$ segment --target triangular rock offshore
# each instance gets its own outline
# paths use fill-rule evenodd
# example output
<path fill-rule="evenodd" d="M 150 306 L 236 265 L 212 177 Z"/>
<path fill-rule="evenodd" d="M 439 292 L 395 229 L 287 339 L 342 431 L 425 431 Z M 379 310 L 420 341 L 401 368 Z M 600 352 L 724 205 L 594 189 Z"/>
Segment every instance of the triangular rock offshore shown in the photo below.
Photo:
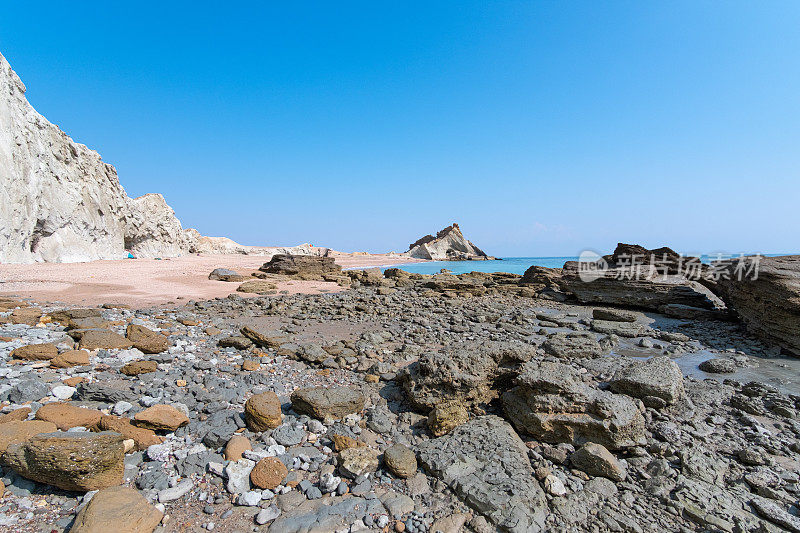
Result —
<path fill-rule="evenodd" d="M 495 258 L 488 255 L 464 237 L 456 222 L 440 231 L 435 235 L 426 235 L 410 245 L 407 255 L 414 258 L 433 260 L 486 260 Z"/>

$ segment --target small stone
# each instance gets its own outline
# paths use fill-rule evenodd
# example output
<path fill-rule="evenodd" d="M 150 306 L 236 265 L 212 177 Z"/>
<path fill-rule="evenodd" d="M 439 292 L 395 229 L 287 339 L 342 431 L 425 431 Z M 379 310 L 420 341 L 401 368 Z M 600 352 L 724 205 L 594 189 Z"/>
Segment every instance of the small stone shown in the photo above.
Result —
<path fill-rule="evenodd" d="M 134 424 L 140 427 L 155 430 L 159 430 L 174 431 L 179 428 L 189 424 L 189 418 L 181 411 L 170 405 L 162 404 L 157 404 L 138 413 L 134 417 Z"/>
<path fill-rule="evenodd" d="M 400 478 L 405 479 L 417 473 L 417 460 L 413 451 L 403 444 L 395 444 L 384 451 L 384 461 L 388 470 Z"/>
<path fill-rule="evenodd" d="M 250 480 L 250 475 L 255 466 L 255 462 L 247 459 L 240 459 L 239 461 L 229 462 L 225 469 L 225 473 L 228 479 L 226 486 L 229 493 L 237 494 L 249 491 L 251 487 Z"/>
<path fill-rule="evenodd" d="M 626 472 L 620 463 L 604 446 L 594 443 L 587 443 L 570 456 L 570 462 L 576 468 L 592 476 L 602 476 L 617 481 L 623 481 L 626 476 Z"/>
<path fill-rule="evenodd" d="M 339 453 L 339 470 L 346 476 L 353 478 L 376 471 L 379 465 L 377 451 L 366 447 L 355 447 L 346 449 Z"/>
<path fill-rule="evenodd" d="M 256 516 L 255 520 L 258 525 L 263 525 L 279 517 L 281 513 L 280 509 L 275 505 L 270 505 L 270 506 L 261 510 Z"/>
<path fill-rule="evenodd" d="M 156 354 L 166 351 L 169 347 L 169 342 L 166 336 L 160 333 L 151 330 L 143 326 L 135 324 L 131 324 L 127 326 L 126 333 L 128 340 L 132 343 L 134 347 L 147 354 Z"/>
<path fill-rule="evenodd" d="M 149 373 L 157 371 L 157 365 L 156 361 L 146 360 L 138 360 L 140 361 L 135 361 L 125 364 L 120 370 L 121 373 L 129 376 L 136 376 L 142 374 Z"/>
<path fill-rule="evenodd" d="M 89 353 L 85 350 L 67 350 L 66 352 L 59 354 L 51 359 L 50 360 L 50 366 L 57 368 L 70 368 L 74 366 L 84 366 L 89 364 Z"/>
<path fill-rule="evenodd" d="M 259 505 L 262 499 L 260 491 L 248 491 L 241 494 L 237 500 L 238 505 L 254 507 Z"/>
<path fill-rule="evenodd" d="M 260 369 L 260 363 L 256 361 L 248 359 L 247 359 L 243 361 L 242 366 L 242 370 L 247 371 L 256 371 Z"/>
<path fill-rule="evenodd" d="M 544 489 L 550 494 L 554 496 L 564 496 L 567 492 L 565 487 L 563 483 L 559 478 L 552 474 L 549 474 L 544 480 Z"/>
<path fill-rule="evenodd" d="M 89 330 L 84 332 L 81 336 L 79 343 L 80 348 L 88 350 L 103 349 L 125 349 L 130 348 L 134 345 L 123 336 L 109 330 Z"/>
<path fill-rule="evenodd" d="M 279 486 L 288 473 L 286 466 L 276 457 L 268 457 L 259 461 L 250 473 L 250 479 L 252 484 L 260 488 L 272 490 Z"/>
<path fill-rule="evenodd" d="M 245 437 L 241 435 L 234 435 L 229 440 L 226 445 L 223 455 L 227 461 L 237 461 L 242 458 L 243 454 L 246 450 L 251 450 L 252 448 L 250 441 Z"/>
<path fill-rule="evenodd" d="M 67 400 L 73 396 L 78 389 L 64 385 L 54 387 L 50 390 L 52 395 L 60 400 Z"/>
<path fill-rule="evenodd" d="M 176 486 L 159 491 L 158 496 L 158 501 L 161 503 L 172 501 L 179 499 L 189 492 L 193 487 L 193 483 L 191 479 L 185 479 L 176 485 Z"/>
<path fill-rule="evenodd" d="M 276 428 L 281 425 L 282 417 L 280 401 L 275 393 L 271 391 L 251 396 L 245 404 L 244 413 L 247 426 L 252 431 L 260 432 Z"/>
<path fill-rule="evenodd" d="M 427 421 L 429 429 L 434 436 L 439 437 L 447 434 L 457 427 L 465 423 L 469 420 L 469 415 L 464 405 L 457 401 L 448 401 L 436 406 L 429 414 Z"/>

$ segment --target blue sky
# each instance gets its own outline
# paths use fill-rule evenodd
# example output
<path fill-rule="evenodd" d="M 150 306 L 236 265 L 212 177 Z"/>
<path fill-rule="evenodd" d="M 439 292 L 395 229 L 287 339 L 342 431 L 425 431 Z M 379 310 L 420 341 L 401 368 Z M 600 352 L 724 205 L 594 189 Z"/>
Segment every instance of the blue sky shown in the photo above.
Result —
<path fill-rule="evenodd" d="M 619 241 L 671 246 L 682 252 L 798 252 L 800 185 L 800 8 L 798 2 L 402 2 L 288 3 L 278 6 L 192 2 L 6 2 L 0 21 L 0 49 L 26 84 L 30 103 L 77 141 L 99 151 L 116 169 L 129 195 L 162 192 L 183 223 L 209 235 L 225 235 L 245 244 L 286 245 L 308 242 L 344 250 L 401 251 L 420 236 L 456 221 L 475 243 L 495 255 L 575 255 L 584 248 L 608 251 Z"/>

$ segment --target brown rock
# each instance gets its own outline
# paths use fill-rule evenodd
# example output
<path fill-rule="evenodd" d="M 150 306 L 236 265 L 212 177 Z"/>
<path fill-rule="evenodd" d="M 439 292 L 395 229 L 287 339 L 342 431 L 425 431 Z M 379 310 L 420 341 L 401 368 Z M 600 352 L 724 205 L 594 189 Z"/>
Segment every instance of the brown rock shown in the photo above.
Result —
<path fill-rule="evenodd" d="M 31 305 L 29 303 L 24 301 L 11 298 L 4 297 L 0 297 L 0 312 L 5 312 L 20 307 L 28 307 Z"/>
<path fill-rule="evenodd" d="M 243 335 L 259 345 L 271 348 L 277 348 L 282 344 L 289 342 L 289 338 L 285 332 L 278 330 L 270 330 L 254 325 L 245 325 L 240 330 Z"/>
<path fill-rule="evenodd" d="M 2 415 L 0 415 L 0 424 L 8 422 L 17 421 L 21 421 L 26 420 L 28 416 L 31 411 L 31 407 L 22 407 L 9 412 Z"/>
<path fill-rule="evenodd" d="M 136 450 L 143 450 L 152 445 L 162 443 L 163 439 L 157 435 L 152 430 L 140 427 L 134 426 L 129 419 L 110 415 L 105 415 L 100 419 L 99 426 L 100 429 L 106 431 L 113 431 L 121 434 L 126 439 L 133 439 Z"/>
<path fill-rule="evenodd" d="M 282 254 L 275 254 L 270 260 L 258 269 L 262 272 L 287 275 L 303 279 L 319 279 L 325 274 L 341 274 L 342 270 L 341 266 L 335 263 L 335 259 L 331 257 L 306 256 Z"/>
<path fill-rule="evenodd" d="M 252 449 L 249 439 L 241 435 L 234 435 L 228 441 L 224 450 L 223 454 L 226 460 L 233 461 L 237 461 L 242 458 L 244 452 Z"/>
<path fill-rule="evenodd" d="M 171 405 L 161 404 L 157 404 L 138 413 L 134 417 L 134 424 L 148 429 L 159 430 L 173 431 L 188 424 L 190 419 L 182 412 Z"/>
<path fill-rule="evenodd" d="M 66 326 L 72 319 L 83 319 L 93 317 L 101 318 L 102 317 L 100 308 L 78 308 L 74 309 L 66 309 L 49 313 L 49 315 L 53 320 Z"/>
<path fill-rule="evenodd" d="M 89 354 L 86 350 L 69 350 L 62 353 L 50 360 L 51 367 L 60 368 L 69 368 L 75 366 L 90 365 Z"/>
<path fill-rule="evenodd" d="M 97 429 L 103 413 L 97 410 L 79 407 L 66 402 L 54 402 L 42 406 L 37 412 L 35 416 L 36 419 L 54 423 L 58 429 L 65 431 L 74 427 L 84 427 L 88 429 Z"/>
<path fill-rule="evenodd" d="M 281 483 L 288 473 L 287 469 L 281 461 L 275 457 L 267 457 L 258 462 L 251 472 L 250 477 L 251 483 L 259 488 L 273 490 Z"/>
<path fill-rule="evenodd" d="M 41 309 L 34 307 L 26 307 L 28 308 L 15 309 L 7 319 L 11 324 L 25 324 L 31 326 L 35 326 L 40 320 L 43 314 Z"/>
<path fill-rule="evenodd" d="M 33 421 L 11 421 L 0 425 L 0 455 L 2 455 L 10 445 L 23 442 L 40 433 L 46 433 L 56 431 L 56 427 L 54 423 L 35 420 Z"/>
<path fill-rule="evenodd" d="M 76 376 L 68 378 L 67 378 L 62 381 L 65 385 L 73 387 L 77 387 L 77 385 L 86 381 L 84 377 Z"/>
<path fill-rule="evenodd" d="M 242 370 L 247 371 L 256 371 L 260 369 L 260 365 L 261 364 L 256 361 L 250 360 L 248 359 L 243 361 L 242 366 Z"/>
<path fill-rule="evenodd" d="M 338 434 L 331 435 L 331 439 L 334 444 L 335 451 L 343 451 L 343 450 L 355 447 L 365 447 L 366 443 L 357 440 L 353 438 L 346 435 Z"/>
<path fill-rule="evenodd" d="M 437 437 L 443 436 L 451 431 L 455 428 L 465 423 L 469 420 L 469 415 L 463 404 L 457 401 L 444 402 L 433 409 L 429 414 L 427 422 L 429 428 L 432 434 Z"/>
<path fill-rule="evenodd" d="M 4 496 L 5 492 L 5 485 L 1 480 L 0 482 L 0 499 Z"/>
<path fill-rule="evenodd" d="M 274 392 L 271 391 L 255 395 L 248 399 L 244 408 L 245 419 L 249 429 L 259 432 L 277 428 L 282 422 L 282 417 L 280 400 Z"/>
<path fill-rule="evenodd" d="M 69 533 L 99 533 L 104 532 L 125 533 L 152 533 L 162 520 L 163 513 L 152 505 L 136 490 L 128 487 L 119 486 L 101 489 L 78 514 L 71 528 Z"/>
<path fill-rule="evenodd" d="M 122 434 L 110 432 L 95 433 L 91 432 L 54 432 L 35 435 L 25 442 L 10 445 L 3 456 L 4 462 L 16 472 L 26 478 L 66 490 L 81 491 L 96 490 L 123 483 L 124 449 Z"/>
<path fill-rule="evenodd" d="M 123 336 L 109 330 L 87 330 L 81 336 L 79 344 L 80 348 L 89 350 L 100 349 L 126 349 L 133 346 L 131 342 Z"/>
<path fill-rule="evenodd" d="M 157 365 L 156 361 L 144 360 L 138 360 L 125 364 L 120 370 L 120 372 L 129 376 L 136 376 L 140 374 L 155 372 L 157 369 Z"/>
<path fill-rule="evenodd" d="M 127 326 L 126 335 L 129 341 L 138 349 L 144 353 L 153 354 L 164 352 L 169 348 L 169 342 L 166 336 L 160 333 L 151 330 L 143 326 L 134 324 L 131 324 Z"/>
<path fill-rule="evenodd" d="M 269 294 L 274 292 L 277 288 L 276 284 L 262 280 L 251 280 L 243 283 L 236 288 L 237 292 L 260 294 Z"/>
<path fill-rule="evenodd" d="M 42 344 L 34 344 L 23 346 L 13 350 L 10 354 L 11 359 L 30 360 L 50 360 L 54 358 L 58 355 L 58 350 L 56 346 L 52 344 L 44 343 Z"/>

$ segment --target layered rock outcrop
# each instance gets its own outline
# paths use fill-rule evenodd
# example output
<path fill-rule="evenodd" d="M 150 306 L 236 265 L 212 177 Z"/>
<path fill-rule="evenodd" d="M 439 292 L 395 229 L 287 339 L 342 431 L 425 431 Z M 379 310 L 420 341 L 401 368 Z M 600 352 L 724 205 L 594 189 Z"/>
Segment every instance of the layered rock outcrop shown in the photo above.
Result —
<path fill-rule="evenodd" d="M 745 324 L 749 331 L 768 341 L 776 344 L 795 355 L 800 355 L 800 265 L 800 255 L 775 257 L 762 257 L 758 259 L 758 264 L 752 263 L 750 272 L 738 272 L 739 259 L 735 259 L 718 266 L 719 277 L 714 288 Z"/>
<path fill-rule="evenodd" d="M 409 257 L 432 260 L 481 260 L 494 259 L 465 238 L 457 223 L 440 230 L 435 236 L 431 235 L 426 235 L 410 245 L 409 249 L 406 253 Z"/>

